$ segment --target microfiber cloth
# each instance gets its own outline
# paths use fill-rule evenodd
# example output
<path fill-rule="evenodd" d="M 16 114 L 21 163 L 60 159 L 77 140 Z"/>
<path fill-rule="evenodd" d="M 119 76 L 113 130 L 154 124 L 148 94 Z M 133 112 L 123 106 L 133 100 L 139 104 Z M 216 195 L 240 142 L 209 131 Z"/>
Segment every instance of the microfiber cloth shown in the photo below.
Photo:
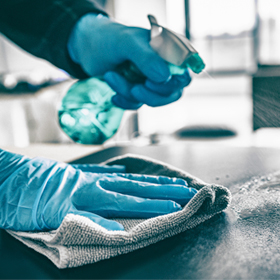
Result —
<path fill-rule="evenodd" d="M 134 173 L 152 175 L 161 175 L 181 178 L 186 180 L 189 186 L 198 190 L 197 194 L 190 201 L 181 211 L 152 218 L 146 219 L 113 219 L 124 225 L 125 231 L 109 231 L 88 219 L 88 218 L 72 214 L 67 215 L 58 229 L 47 232 L 23 232 L 7 231 L 13 236 L 28 246 L 49 258 L 58 268 L 67 268 L 80 266 L 106 259 L 122 254 L 128 253 L 144 247 L 180 233 L 187 230 L 195 227 L 201 223 L 226 209 L 229 204 L 231 199 L 231 195 L 228 189 L 219 185 L 205 183 L 182 170 L 166 164 L 146 157 L 142 157 L 131 154 L 113 158 L 103 163 L 110 165 L 116 164 L 125 165 L 127 173 Z"/>

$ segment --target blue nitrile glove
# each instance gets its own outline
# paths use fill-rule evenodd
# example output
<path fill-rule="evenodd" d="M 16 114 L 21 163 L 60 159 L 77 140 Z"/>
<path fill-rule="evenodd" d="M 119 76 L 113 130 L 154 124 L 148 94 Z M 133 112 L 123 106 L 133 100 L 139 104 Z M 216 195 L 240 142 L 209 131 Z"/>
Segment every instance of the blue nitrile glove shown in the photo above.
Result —
<path fill-rule="evenodd" d="M 117 94 L 113 98 L 113 102 L 118 106 L 125 109 L 138 109 L 143 103 L 152 106 L 160 106 L 168 104 L 177 100 L 181 97 L 183 88 L 189 84 L 191 79 L 187 69 L 183 75 L 175 75 L 171 76 L 167 63 L 155 53 L 149 45 L 150 37 L 150 30 L 134 27 L 129 27 L 115 22 L 105 16 L 93 14 L 87 14 L 80 19 L 76 24 L 70 36 L 68 43 L 68 49 L 71 59 L 82 67 L 82 68 L 89 76 L 104 76 L 104 79 Z M 132 61 L 147 78 L 145 84 L 131 84 L 114 71 L 118 65 L 127 60 Z"/>
<path fill-rule="evenodd" d="M 187 187 L 187 183 L 182 179 L 119 173 L 101 173 L 103 172 L 124 171 L 124 166 L 114 166 L 78 165 L 72 166 L 68 164 L 43 158 L 30 158 L 0 150 L 0 199 L 1 203 L 0 214 L 0 228 L 24 231 L 34 231 L 49 230 L 58 228 L 65 216 L 69 213 L 85 216 L 101 226 L 109 230 L 123 230 L 123 226 L 115 221 L 107 219 L 119 217 L 126 218 L 148 218 L 173 212 L 178 211 L 194 196 L 197 191 Z"/>

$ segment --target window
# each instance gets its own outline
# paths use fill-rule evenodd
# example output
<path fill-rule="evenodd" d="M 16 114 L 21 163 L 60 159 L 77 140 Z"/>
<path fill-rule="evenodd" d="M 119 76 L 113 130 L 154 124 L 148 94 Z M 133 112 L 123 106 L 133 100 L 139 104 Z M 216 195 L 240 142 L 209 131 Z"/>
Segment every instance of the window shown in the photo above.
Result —
<path fill-rule="evenodd" d="M 215 73 L 219 73 L 250 72 L 255 70 L 256 66 L 255 50 L 256 18 L 256 5 L 254 0 L 187 0 L 188 5 L 190 28 L 190 36 L 194 46 L 199 52 L 205 61 L 208 72 Z"/>
<path fill-rule="evenodd" d="M 280 1 L 276 0 L 258 0 L 257 6 L 258 10 L 259 22 L 259 45 L 258 54 L 259 64 L 274 65 L 280 64 L 280 16 L 279 12 L 280 8 Z"/>

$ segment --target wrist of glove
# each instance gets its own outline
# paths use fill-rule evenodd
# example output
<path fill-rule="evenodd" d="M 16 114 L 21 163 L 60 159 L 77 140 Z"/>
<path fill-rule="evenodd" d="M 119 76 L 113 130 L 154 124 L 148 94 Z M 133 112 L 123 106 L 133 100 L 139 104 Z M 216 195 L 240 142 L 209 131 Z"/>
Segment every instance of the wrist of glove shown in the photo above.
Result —
<path fill-rule="evenodd" d="M 148 218 L 173 212 L 178 211 L 194 196 L 197 191 L 188 187 L 184 180 L 175 178 L 148 176 L 122 173 L 126 170 L 124 166 L 79 165 L 71 165 L 43 158 L 35 158 L 31 159 L 0 150 L 0 198 L 1 202 L 0 227 L 7 229 L 26 231 L 36 231 L 57 229 L 66 215 L 70 213 L 84 216 L 108 230 L 124 230 L 122 225 L 109 219 L 118 217 L 127 218 Z"/>
<path fill-rule="evenodd" d="M 150 30 L 136 27 L 129 27 L 115 22 L 105 16 L 93 14 L 87 14 L 80 19 L 75 26 L 70 36 L 68 43 L 68 49 L 70 56 L 75 63 L 79 64 L 88 75 L 93 76 L 102 76 L 109 85 L 116 93 L 113 99 L 113 103 L 118 106 L 125 109 L 136 109 L 145 104 L 155 107 L 165 105 L 175 101 L 181 97 L 183 88 L 189 84 L 191 80 L 188 70 L 182 75 L 171 75 L 167 63 L 155 53 L 149 45 L 150 37 Z M 127 60 L 133 62 L 147 78 L 145 82 L 140 84 L 131 83 L 115 71 L 116 67 Z"/>

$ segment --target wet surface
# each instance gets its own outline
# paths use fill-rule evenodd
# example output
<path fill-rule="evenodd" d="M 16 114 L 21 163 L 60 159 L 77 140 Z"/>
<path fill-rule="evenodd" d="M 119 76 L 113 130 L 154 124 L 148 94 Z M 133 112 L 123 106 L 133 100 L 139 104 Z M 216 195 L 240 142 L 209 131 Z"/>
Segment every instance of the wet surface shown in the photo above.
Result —
<path fill-rule="evenodd" d="M 232 201 L 230 207 L 224 212 L 201 224 L 195 228 L 168 239 L 131 253 L 93 264 L 71 269 L 59 270 L 46 258 L 30 249 L 4 232 L 0 230 L 0 274 L 4 278 L 38 279 L 42 278 L 49 279 L 280 279 L 280 252 L 279 248 L 280 232 L 280 161 L 280 150 L 249 148 L 211 147 L 203 145 L 178 145 L 170 147 L 160 147 L 156 146 L 138 148 L 134 147 L 113 148 L 82 159 L 76 163 L 98 163 L 113 156 L 128 153 L 140 154 L 164 161 L 175 166 L 183 169 L 207 182 L 218 183 L 224 185 L 232 191 Z M 21 270 L 14 270 L 15 265 Z"/>
<path fill-rule="evenodd" d="M 264 218 L 268 222 L 276 218 L 280 218 L 280 175 L 278 171 L 276 174 L 271 174 L 267 176 L 263 176 L 258 178 L 256 177 L 242 185 L 236 187 L 240 189 L 235 193 L 233 193 L 232 210 L 233 208 L 241 219 L 246 219 L 257 218 L 259 219 Z"/>
<path fill-rule="evenodd" d="M 226 213 L 226 218 L 224 227 L 221 231 L 221 241 L 215 249 L 213 257 L 216 261 L 210 261 L 213 266 L 209 278 L 214 279 L 218 278 L 229 279 L 279 279 L 280 275 L 280 258 L 279 241 L 280 235 L 279 231 L 280 211 L 280 173 L 272 174 L 266 176 L 254 177 L 245 183 L 236 185 L 231 187 L 232 193 L 232 201 L 230 206 Z"/>

